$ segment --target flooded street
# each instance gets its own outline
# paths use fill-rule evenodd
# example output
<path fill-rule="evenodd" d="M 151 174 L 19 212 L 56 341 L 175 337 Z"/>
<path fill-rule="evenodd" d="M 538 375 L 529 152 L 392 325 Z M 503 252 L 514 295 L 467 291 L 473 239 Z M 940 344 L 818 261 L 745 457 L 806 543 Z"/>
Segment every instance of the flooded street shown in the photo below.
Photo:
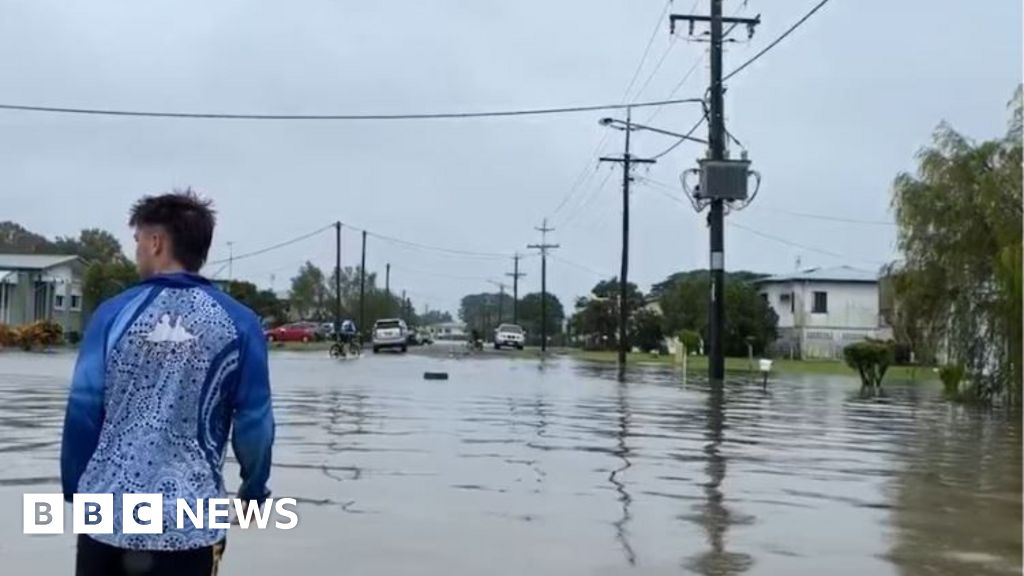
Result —
<path fill-rule="evenodd" d="M 948 405 L 940 399 L 939 384 L 889 384 L 882 398 L 861 399 L 857 380 L 842 377 L 778 376 L 765 391 L 741 378 L 728 383 L 722 395 L 666 369 L 633 369 L 626 384 L 616 382 L 614 369 L 558 357 L 542 366 L 534 360 L 383 355 L 338 362 L 321 354 L 273 353 L 271 363 L 278 428 L 271 485 L 277 497 L 298 497 L 300 524 L 294 531 L 231 532 L 221 574 L 525 575 L 684 574 L 870 575 L 1019 574 L 1021 569 L 1021 436 L 1018 416 Z M 0 563 L 4 574 L 69 574 L 73 564 L 73 537 L 21 536 L 21 495 L 25 492 L 58 492 L 60 428 L 73 356 L 2 354 L 0 360 Z M 424 381 L 427 370 L 449 371 L 448 381 Z M 237 486 L 237 468 L 228 471 L 229 490 Z"/>

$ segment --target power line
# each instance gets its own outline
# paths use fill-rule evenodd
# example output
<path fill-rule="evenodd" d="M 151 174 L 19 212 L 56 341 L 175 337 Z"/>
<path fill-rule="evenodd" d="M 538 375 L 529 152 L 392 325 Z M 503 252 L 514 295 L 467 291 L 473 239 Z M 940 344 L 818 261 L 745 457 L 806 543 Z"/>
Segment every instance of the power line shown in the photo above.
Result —
<path fill-rule="evenodd" d="M 848 218 L 821 214 L 809 213 L 794 211 L 766 206 L 763 206 L 758 209 L 771 212 L 780 213 L 802 218 L 844 223 L 852 224 L 876 226 L 896 226 L 896 223 L 890 221 Z M 677 191 L 676 187 L 653 179 L 644 177 L 641 182 L 670 191 Z"/>
<path fill-rule="evenodd" d="M 405 240 L 398 238 L 368 231 L 351 225 L 345 225 L 350 228 L 361 231 L 366 231 L 368 235 L 373 237 L 400 245 L 418 249 L 463 256 L 478 258 L 503 259 L 512 257 L 512 254 L 508 254 L 492 252 L 482 252 L 449 248 L 436 246 Z"/>
<path fill-rule="evenodd" d="M 616 275 L 601 272 L 589 267 L 572 261 L 559 256 L 552 255 L 549 257 L 559 262 L 589 273 L 599 278 L 606 279 L 617 277 Z"/>
<path fill-rule="evenodd" d="M 707 114 L 704 114 L 685 135 L 685 137 L 680 139 L 663 151 L 651 157 L 651 159 L 657 160 L 671 152 L 683 143 L 699 129 L 707 119 Z"/>
<path fill-rule="evenodd" d="M 829 256 L 846 260 L 857 260 L 863 262 L 874 264 L 885 264 L 877 261 L 853 257 L 838 253 L 802 244 L 777 236 L 760 231 L 732 221 L 726 221 L 726 225 L 732 226 L 767 239 L 789 246 Z M 658 184 L 653 188 L 667 198 L 682 205 L 687 205 L 683 200 L 672 195 L 662 188 L 669 189 L 669 187 L 658 182 L 648 179 L 644 179 L 641 183 L 652 184 Z"/>
<path fill-rule="evenodd" d="M 662 55 L 649 75 L 638 91 L 636 97 L 638 98 L 642 95 L 653 79 L 655 77 L 676 44 L 677 37 L 672 36 L 668 45 Z"/>
<path fill-rule="evenodd" d="M 722 82 L 725 82 L 747 67 L 773 48 L 788 36 L 825 5 L 830 0 L 822 0 L 791 27 L 748 60 L 722 78 Z"/>
<path fill-rule="evenodd" d="M 781 213 L 803 218 L 813 219 L 834 222 L 853 224 L 877 226 L 888 226 L 892 227 L 897 226 L 895 222 L 876 220 L 857 219 L 851 218 L 838 217 L 820 214 L 805 213 L 767 207 L 762 207 L 762 209 L 773 212 Z"/>
<path fill-rule="evenodd" d="M 553 212 L 549 214 L 549 218 L 554 217 L 569 201 L 581 187 L 584 182 L 590 179 L 597 170 L 599 165 L 596 160 L 609 137 L 609 133 L 605 130 L 601 139 L 590 155 L 590 159 L 586 163 L 574 182 L 569 191 L 563 198 Z M 590 169 L 593 163 L 593 170 Z"/>
<path fill-rule="evenodd" d="M 883 262 L 854 257 L 798 243 L 754 229 L 732 221 L 728 221 L 727 225 L 744 230 L 755 235 L 793 247 L 845 260 L 857 260 L 862 262 L 880 265 L 884 264 Z"/>
<path fill-rule="evenodd" d="M 207 262 L 204 266 L 211 266 L 215 265 L 226 264 L 233 260 L 235 261 L 256 256 L 294 244 L 317 235 L 334 227 L 334 223 L 324 227 L 303 235 L 275 245 L 251 252 L 233 256 L 233 258 L 224 259 Z"/>
<path fill-rule="evenodd" d="M 584 200 L 578 205 L 576 210 L 569 215 L 566 219 L 562 221 L 560 225 L 563 229 L 567 228 L 569 224 L 585 211 L 586 207 L 589 206 L 593 199 L 597 197 L 604 189 L 613 172 L 609 170 L 605 177 L 598 186 L 596 186 Z"/>
<path fill-rule="evenodd" d="M 593 151 L 569 190 L 558 204 L 553 212 L 549 213 L 547 217 L 551 219 L 558 214 L 579 191 L 583 187 L 590 182 L 597 170 L 596 160 L 600 155 L 609 137 L 609 131 L 603 131 L 602 137 Z M 623 95 L 621 103 L 626 103 L 629 94 L 641 70 L 663 20 L 671 6 L 673 0 L 668 0 L 655 23 L 640 61 Z M 658 111 L 663 107 L 658 106 Z M 637 94 L 637 98 L 643 90 Z M 593 163 L 593 169 L 590 168 Z"/>
<path fill-rule="evenodd" d="M 626 89 L 623 95 L 622 101 L 626 102 L 630 92 L 639 76 L 651 48 L 663 21 L 671 6 L 673 0 L 667 0 L 663 8 L 656 21 L 644 50 L 642 56 Z M 637 94 L 637 98 L 642 90 Z"/>
<path fill-rule="evenodd" d="M 674 97 L 703 62 L 705 57 L 709 54 L 710 49 L 705 49 L 694 62 L 690 69 L 685 73 L 683 77 L 670 93 L 669 99 Z M 644 122 L 650 124 L 660 113 L 664 107 L 656 107 Z M 737 8 L 732 15 L 734 17 L 738 16 L 748 5 L 747 0 L 744 0 Z M 724 34 L 727 37 L 738 24 L 734 22 Z M 697 0 L 689 12 L 691 13 L 695 12 L 700 0 Z"/>
<path fill-rule="evenodd" d="M 707 49 L 699 55 L 699 56 L 677 85 L 673 89 L 670 94 L 669 99 L 673 98 L 698 68 L 708 53 Z M 664 108 L 662 107 L 656 107 L 649 117 L 644 122 L 650 124 Z"/>
<path fill-rule="evenodd" d="M 471 280 L 474 281 L 485 281 L 489 280 L 489 277 L 481 276 L 467 276 L 451 274 L 441 272 L 421 270 L 407 267 L 403 265 L 395 266 L 397 265 L 392 264 L 392 268 L 409 273 L 444 278 L 461 281 Z"/>
<path fill-rule="evenodd" d="M 389 121 L 412 120 L 439 120 L 562 114 L 623 109 L 631 106 L 636 108 L 674 104 L 702 102 L 700 99 L 685 99 L 642 102 L 630 104 L 609 104 L 493 111 L 436 113 L 378 114 L 312 114 L 308 115 L 290 114 L 199 113 L 59 107 L 9 104 L 0 104 L 0 110 L 85 115 L 185 119 L 229 120 L 288 121 Z"/>

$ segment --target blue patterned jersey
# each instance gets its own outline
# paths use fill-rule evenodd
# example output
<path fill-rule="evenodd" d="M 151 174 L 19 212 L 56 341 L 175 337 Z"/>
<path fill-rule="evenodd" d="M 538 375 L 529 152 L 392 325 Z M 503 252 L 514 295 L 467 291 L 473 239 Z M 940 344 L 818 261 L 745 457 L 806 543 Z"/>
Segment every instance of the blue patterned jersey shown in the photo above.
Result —
<path fill-rule="evenodd" d="M 227 497 L 222 472 L 228 436 L 242 471 L 238 498 L 262 501 L 267 497 L 274 427 L 269 384 L 266 344 L 259 320 L 252 312 L 199 276 L 181 273 L 153 277 L 102 304 L 94 314 L 82 342 L 67 407 L 61 455 L 62 485 L 68 502 L 74 493 L 114 494 L 114 534 L 91 536 L 97 540 L 121 548 L 141 550 L 187 550 L 211 545 L 225 538 L 225 530 L 196 529 L 186 517 L 185 529 L 177 529 L 177 499 L 185 499 L 194 510 L 197 500 Z M 124 493 L 164 494 L 164 533 L 159 535 L 122 534 L 121 497 Z"/>

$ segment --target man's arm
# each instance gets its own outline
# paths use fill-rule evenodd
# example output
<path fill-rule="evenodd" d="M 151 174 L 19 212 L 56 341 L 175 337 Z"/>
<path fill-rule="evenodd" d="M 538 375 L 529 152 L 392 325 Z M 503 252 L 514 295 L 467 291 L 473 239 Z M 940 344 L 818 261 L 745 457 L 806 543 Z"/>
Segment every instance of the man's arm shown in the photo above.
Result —
<path fill-rule="evenodd" d="M 241 468 L 242 483 L 238 492 L 238 498 L 262 503 L 270 494 L 267 484 L 271 466 L 271 453 L 275 429 L 270 392 L 267 349 L 261 330 L 250 327 L 240 336 L 241 354 L 241 366 L 233 403 L 233 418 L 232 447 Z"/>
<path fill-rule="evenodd" d="M 61 453 L 61 471 L 62 487 L 65 500 L 70 502 L 78 487 L 79 481 L 97 446 L 104 417 L 104 396 L 106 363 L 105 324 L 104 316 L 98 309 L 84 336 L 74 372 L 65 417 Z"/>

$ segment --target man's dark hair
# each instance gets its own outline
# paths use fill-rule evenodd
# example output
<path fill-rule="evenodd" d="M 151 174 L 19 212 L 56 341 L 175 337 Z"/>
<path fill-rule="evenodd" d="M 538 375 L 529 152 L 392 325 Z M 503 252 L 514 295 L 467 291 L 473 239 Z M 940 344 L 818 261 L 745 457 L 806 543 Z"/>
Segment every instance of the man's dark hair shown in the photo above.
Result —
<path fill-rule="evenodd" d="M 170 238 L 173 257 L 189 272 L 198 272 L 205 263 L 212 240 L 215 223 L 215 213 L 212 208 L 212 202 L 199 196 L 190 189 L 161 195 L 144 197 L 132 207 L 129 226 L 161 226 Z"/>

